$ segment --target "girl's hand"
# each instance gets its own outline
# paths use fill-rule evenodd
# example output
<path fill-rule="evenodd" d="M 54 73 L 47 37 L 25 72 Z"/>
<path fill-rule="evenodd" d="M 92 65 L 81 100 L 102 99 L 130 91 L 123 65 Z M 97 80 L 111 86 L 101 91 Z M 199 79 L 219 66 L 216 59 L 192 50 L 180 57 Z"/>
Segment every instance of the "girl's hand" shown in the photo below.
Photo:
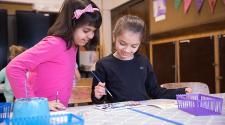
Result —
<path fill-rule="evenodd" d="M 103 95 L 106 95 L 105 84 L 106 83 L 103 83 L 99 82 L 97 86 L 96 85 L 94 90 L 95 94 L 95 97 L 98 99 L 102 98 Z"/>
<path fill-rule="evenodd" d="M 192 88 L 185 88 L 185 92 L 188 93 L 192 93 Z"/>
<path fill-rule="evenodd" d="M 48 103 L 50 111 L 56 111 L 65 110 L 66 108 L 63 104 L 58 101 L 58 102 L 55 100 L 51 101 L 48 101 Z"/>

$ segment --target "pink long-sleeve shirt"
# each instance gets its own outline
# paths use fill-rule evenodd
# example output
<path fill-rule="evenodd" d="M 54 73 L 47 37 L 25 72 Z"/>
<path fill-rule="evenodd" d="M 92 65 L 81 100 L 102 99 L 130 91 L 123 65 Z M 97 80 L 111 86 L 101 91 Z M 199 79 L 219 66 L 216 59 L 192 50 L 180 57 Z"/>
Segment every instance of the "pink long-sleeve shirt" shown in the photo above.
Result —
<path fill-rule="evenodd" d="M 58 98 L 60 102 L 67 106 L 72 89 L 72 84 L 74 76 L 74 70 L 75 64 L 76 59 L 77 47 L 73 47 L 69 49 L 66 48 L 66 43 L 62 38 L 54 36 L 47 36 L 37 44 L 23 53 L 19 55 L 15 58 L 7 65 L 6 69 L 6 73 L 12 88 L 14 94 L 16 98 L 22 98 L 26 97 L 25 86 L 25 81 L 28 91 L 28 97 L 46 97 L 50 101 L 56 99 L 56 94 L 58 90 L 58 94 L 59 92 Z M 28 78 L 27 78 L 26 74 L 29 73 Z"/>

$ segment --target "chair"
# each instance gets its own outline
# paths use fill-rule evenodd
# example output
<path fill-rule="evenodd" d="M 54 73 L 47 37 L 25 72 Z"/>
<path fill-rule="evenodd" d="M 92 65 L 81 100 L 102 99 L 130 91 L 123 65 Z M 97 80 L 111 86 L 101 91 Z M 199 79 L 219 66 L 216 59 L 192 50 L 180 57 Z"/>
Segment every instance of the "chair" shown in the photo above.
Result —
<path fill-rule="evenodd" d="M 166 83 L 161 85 L 161 87 L 169 89 L 174 89 L 179 88 L 188 87 L 192 88 L 192 93 L 198 93 L 207 94 L 211 93 L 209 91 L 208 85 L 204 83 L 198 82 L 181 82 L 179 83 Z"/>
<path fill-rule="evenodd" d="M 91 91 L 92 87 L 92 78 L 81 78 L 78 82 L 76 86 L 73 88 L 71 96 L 69 101 L 69 105 L 73 105 L 77 106 L 81 104 L 86 104 L 91 103 L 91 93 L 92 89 Z"/>

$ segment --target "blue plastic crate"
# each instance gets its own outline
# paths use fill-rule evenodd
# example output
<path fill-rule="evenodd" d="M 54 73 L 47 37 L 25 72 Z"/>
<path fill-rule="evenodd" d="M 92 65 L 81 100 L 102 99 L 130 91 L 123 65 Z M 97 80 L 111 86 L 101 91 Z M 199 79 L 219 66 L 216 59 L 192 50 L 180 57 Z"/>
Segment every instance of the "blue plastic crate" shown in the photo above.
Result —
<path fill-rule="evenodd" d="M 4 122 L 3 121 L 10 118 L 11 104 L 12 103 L 0 103 L 0 122 Z"/>
<path fill-rule="evenodd" d="M 10 120 L 5 120 L 5 124 L 8 125 L 84 125 L 84 121 L 82 117 L 81 116 L 77 116 L 73 114 L 59 114 L 57 115 L 52 115 L 48 117 L 46 116 L 33 117 L 21 118 L 14 118 Z"/>

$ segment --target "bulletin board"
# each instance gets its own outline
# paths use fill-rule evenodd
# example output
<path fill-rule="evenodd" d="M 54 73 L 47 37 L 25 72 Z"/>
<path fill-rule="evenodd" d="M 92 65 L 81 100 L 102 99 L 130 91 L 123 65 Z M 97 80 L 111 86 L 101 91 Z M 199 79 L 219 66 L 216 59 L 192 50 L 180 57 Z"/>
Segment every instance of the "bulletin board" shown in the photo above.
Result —
<path fill-rule="evenodd" d="M 156 23 L 153 15 L 153 0 L 152 0 L 149 2 L 151 10 L 150 11 L 150 35 L 153 35 L 167 32 L 174 31 L 191 27 L 199 26 L 209 24 L 213 24 L 219 22 L 223 22 L 224 26 L 225 24 L 225 5 L 223 2 L 223 0 L 217 0 L 217 1 L 214 13 L 215 14 L 211 13 L 210 8 L 208 2 L 208 0 L 204 0 L 203 6 L 202 7 L 200 13 L 198 13 L 195 5 L 195 1 L 192 1 L 192 2 L 189 9 L 187 13 L 185 15 L 184 10 L 183 1 L 178 9 L 175 8 L 175 4 L 174 1 L 176 0 L 166 0 L 166 19 L 158 22 L 157 21 Z"/>

